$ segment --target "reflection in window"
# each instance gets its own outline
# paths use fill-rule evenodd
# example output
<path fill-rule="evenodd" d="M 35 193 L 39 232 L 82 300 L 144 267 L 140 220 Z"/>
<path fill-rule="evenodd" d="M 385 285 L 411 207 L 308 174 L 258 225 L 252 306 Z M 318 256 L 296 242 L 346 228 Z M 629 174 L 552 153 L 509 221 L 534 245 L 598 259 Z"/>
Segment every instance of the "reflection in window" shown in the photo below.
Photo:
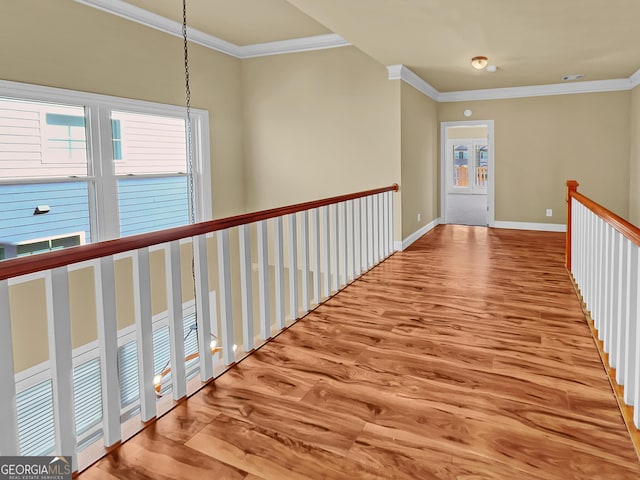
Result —
<path fill-rule="evenodd" d="M 467 145 L 453 145 L 453 159 L 454 164 L 453 173 L 453 185 L 456 187 L 468 187 L 468 182 L 469 154 Z"/>

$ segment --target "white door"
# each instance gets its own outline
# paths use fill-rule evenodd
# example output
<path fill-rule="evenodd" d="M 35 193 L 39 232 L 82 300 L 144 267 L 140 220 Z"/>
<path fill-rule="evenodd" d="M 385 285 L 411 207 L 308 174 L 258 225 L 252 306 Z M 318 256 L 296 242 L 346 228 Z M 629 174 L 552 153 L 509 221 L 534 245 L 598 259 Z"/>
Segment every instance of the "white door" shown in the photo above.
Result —
<path fill-rule="evenodd" d="M 447 141 L 446 164 L 446 223 L 470 225 L 481 225 L 486 226 L 488 222 L 488 208 L 487 195 L 489 160 L 488 144 L 486 139 L 456 139 Z"/>

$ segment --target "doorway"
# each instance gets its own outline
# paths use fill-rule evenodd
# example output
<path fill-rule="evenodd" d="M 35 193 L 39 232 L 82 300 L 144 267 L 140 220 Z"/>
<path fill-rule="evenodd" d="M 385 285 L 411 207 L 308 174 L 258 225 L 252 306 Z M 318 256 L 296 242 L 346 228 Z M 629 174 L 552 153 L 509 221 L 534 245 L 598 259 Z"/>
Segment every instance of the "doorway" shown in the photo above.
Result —
<path fill-rule="evenodd" d="M 485 226 L 494 226 L 494 189 L 493 120 L 481 121 L 441 122 L 441 193 L 442 223 Z"/>

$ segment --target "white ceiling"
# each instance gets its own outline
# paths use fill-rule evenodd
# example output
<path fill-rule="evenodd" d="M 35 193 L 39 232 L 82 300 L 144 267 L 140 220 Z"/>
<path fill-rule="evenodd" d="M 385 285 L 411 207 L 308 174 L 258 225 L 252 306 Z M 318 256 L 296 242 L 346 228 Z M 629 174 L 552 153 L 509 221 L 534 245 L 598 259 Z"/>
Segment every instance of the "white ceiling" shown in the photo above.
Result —
<path fill-rule="evenodd" d="M 336 33 L 384 65 L 404 64 L 440 92 L 561 83 L 561 75 L 582 73 L 585 81 L 627 78 L 640 68 L 640 42 L 638 38 L 638 22 L 640 18 L 640 0 L 276 0 L 187 0 L 190 25 L 200 31 L 241 46 L 259 43 Z M 182 0 L 128 0 L 129 3 L 178 22 L 182 21 Z M 496 73 L 472 70 L 469 59 L 476 55 L 484 55 L 499 68 Z M 119 0 L 100 0 L 107 3 Z"/>

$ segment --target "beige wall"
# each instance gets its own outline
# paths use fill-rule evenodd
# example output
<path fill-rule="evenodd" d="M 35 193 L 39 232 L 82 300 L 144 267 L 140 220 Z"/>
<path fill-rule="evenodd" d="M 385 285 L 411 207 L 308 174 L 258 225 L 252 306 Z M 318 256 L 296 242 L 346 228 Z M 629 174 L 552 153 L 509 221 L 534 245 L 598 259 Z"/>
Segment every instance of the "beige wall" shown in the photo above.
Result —
<path fill-rule="evenodd" d="M 487 101 L 440 103 L 438 109 L 439 121 L 459 121 L 467 119 L 463 115 L 465 108 L 473 111 L 472 120 L 495 120 L 495 220 L 502 221 L 565 223 L 565 185 L 567 178 L 580 181 L 580 191 L 622 216 L 627 216 L 629 211 L 629 142 L 630 92 L 609 92 L 592 94 L 581 94 Z M 545 217 L 546 208 L 553 208 L 553 218 Z"/>
<path fill-rule="evenodd" d="M 400 83 L 388 81 L 386 68 L 352 47 L 320 51 L 249 59 L 242 63 L 242 77 L 245 100 L 245 151 L 246 155 L 245 184 L 248 210 L 262 209 L 389 185 L 400 180 Z"/>
<path fill-rule="evenodd" d="M 486 138 L 488 134 L 488 128 L 485 126 L 478 126 L 474 127 L 449 127 L 447 130 L 447 139 L 469 139 Z"/>
<path fill-rule="evenodd" d="M 184 105 L 183 47 L 181 39 L 68 0 L 45 1 L 37 0 L 3 1 L 0 19 L 0 79 L 9 80 L 178 105 Z M 242 131 L 242 95 L 240 85 L 240 60 L 191 44 L 190 54 L 192 105 L 209 111 L 211 124 L 212 188 L 214 216 L 220 217 L 244 211 Z"/>
<path fill-rule="evenodd" d="M 632 90 L 631 98 L 630 147 L 630 166 L 629 185 L 630 191 L 629 214 L 629 220 L 637 226 L 640 226 L 640 87 L 637 87 Z"/>
<path fill-rule="evenodd" d="M 402 206 L 402 239 L 406 238 L 434 219 L 438 217 L 438 155 L 437 150 L 438 138 L 437 103 L 424 95 L 408 84 L 401 82 L 401 184 Z M 417 214 L 421 214 L 421 221 L 417 220 Z"/>

